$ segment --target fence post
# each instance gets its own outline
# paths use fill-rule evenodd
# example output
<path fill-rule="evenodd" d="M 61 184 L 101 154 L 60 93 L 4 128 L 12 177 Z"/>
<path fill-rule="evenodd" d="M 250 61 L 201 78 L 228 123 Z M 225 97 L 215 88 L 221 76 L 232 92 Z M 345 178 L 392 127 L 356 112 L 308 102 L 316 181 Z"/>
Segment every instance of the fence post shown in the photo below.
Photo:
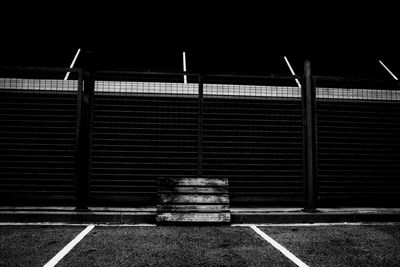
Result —
<path fill-rule="evenodd" d="M 91 51 L 84 51 L 84 59 L 83 80 L 80 75 L 79 83 L 80 85 L 78 89 L 78 109 L 77 132 L 76 164 L 76 181 L 75 186 L 77 203 L 76 204 L 76 211 L 87 211 L 88 209 L 89 186 L 91 173 L 91 159 L 92 137 L 93 98 L 94 94 L 94 75 L 91 62 Z"/>
<path fill-rule="evenodd" d="M 304 176 L 305 206 L 303 211 L 308 212 L 316 212 L 316 138 L 315 111 L 316 113 L 315 104 L 315 97 L 316 91 L 314 87 L 311 72 L 311 65 L 309 60 L 306 60 L 304 64 L 304 83 L 302 87 L 303 114 L 304 152 Z"/>
<path fill-rule="evenodd" d="M 198 158 L 197 169 L 197 177 L 201 177 L 202 175 L 203 152 L 203 75 L 199 75 L 198 99 L 198 153 L 197 160 Z"/>

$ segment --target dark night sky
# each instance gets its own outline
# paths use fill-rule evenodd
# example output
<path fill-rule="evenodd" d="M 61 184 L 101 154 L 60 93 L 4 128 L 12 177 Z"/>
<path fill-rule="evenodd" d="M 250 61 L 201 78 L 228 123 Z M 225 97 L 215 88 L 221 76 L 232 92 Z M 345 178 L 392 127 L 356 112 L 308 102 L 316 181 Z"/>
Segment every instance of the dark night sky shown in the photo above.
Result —
<path fill-rule="evenodd" d="M 228 2 L 223 5 L 213 5 L 200 2 L 189 5 L 184 2 L 172 5 L 154 2 L 144 5 L 130 5 L 122 6 L 102 4 L 92 7 L 76 3 L 64 6 L 60 3 L 42 6 L 22 4 L 15 4 L 4 9 L 1 18 L 1 40 L 0 65 L 41 66 L 68 67 L 78 47 L 84 47 L 94 51 L 96 68 L 181 71 L 181 50 L 187 51 L 188 71 L 223 72 L 262 74 L 290 74 L 283 59 L 284 55 L 288 56 L 296 72 L 301 74 L 304 59 L 310 57 L 314 74 L 323 75 L 363 76 L 378 78 L 390 78 L 376 60 L 381 59 L 396 73 L 400 75 L 399 35 L 400 31 L 399 16 L 394 6 L 375 5 L 352 7 L 326 2 L 322 5 L 294 5 L 289 2 L 277 5 L 265 4 L 249 4 L 245 6 Z"/>

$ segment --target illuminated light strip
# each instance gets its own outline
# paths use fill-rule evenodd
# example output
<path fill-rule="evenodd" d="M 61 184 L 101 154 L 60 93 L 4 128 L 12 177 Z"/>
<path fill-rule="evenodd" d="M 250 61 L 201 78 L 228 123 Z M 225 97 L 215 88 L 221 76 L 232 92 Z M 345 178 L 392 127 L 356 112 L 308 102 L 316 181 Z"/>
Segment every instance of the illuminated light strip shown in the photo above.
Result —
<path fill-rule="evenodd" d="M 183 52 L 183 72 L 187 73 L 186 72 L 186 54 L 187 53 Z M 185 73 L 184 78 L 184 84 L 187 84 L 187 76 Z"/>
<path fill-rule="evenodd" d="M 291 74 L 295 76 L 296 75 L 288 60 L 286 56 L 284 56 L 284 58 L 291 72 Z M 301 88 L 301 85 L 298 79 L 296 78 L 295 80 L 299 88 Z"/>
<path fill-rule="evenodd" d="M 398 79 L 390 70 L 380 59 L 379 62 L 386 70 L 397 82 Z"/>
<path fill-rule="evenodd" d="M 95 93 L 136 94 L 164 94 L 164 96 L 173 95 L 179 95 L 196 96 L 198 92 L 198 84 L 194 83 L 185 84 L 181 83 L 143 82 L 95 81 Z M 204 84 L 204 95 L 220 97 L 267 97 L 290 98 L 301 98 L 301 89 L 296 86 L 272 86 L 225 84 Z M 396 90 L 357 88 L 340 88 L 316 87 L 316 98 L 321 99 L 337 99 L 387 101 L 400 101 L 400 91 Z M 54 80 L 32 79 L 10 78 L 0 78 L 0 90 L 20 90 L 69 92 L 76 91 L 78 80 Z"/>
<path fill-rule="evenodd" d="M 262 231 L 256 226 L 255 225 L 251 225 L 250 228 L 251 228 L 265 240 L 268 242 L 277 249 L 288 258 L 298 266 L 303 267 L 308 267 L 308 265 L 306 264 L 298 258 L 285 248 L 277 242 Z"/>
<path fill-rule="evenodd" d="M 89 225 L 77 236 L 69 243 L 58 253 L 47 263 L 42 267 L 52 267 L 54 266 L 67 254 L 91 231 L 95 226 L 93 225 Z"/>
<path fill-rule="evenodd" d="M 81 50 L 80 47 L 77 51 L 77 52 L 69 68 L 73 68 L 74 65 L 76 60 L 77 60 L 77 58 Z M 69 76 L 70 72 L 67 72 L 66 76 L 65 76 L 64 80 L 67 80 Z"/>

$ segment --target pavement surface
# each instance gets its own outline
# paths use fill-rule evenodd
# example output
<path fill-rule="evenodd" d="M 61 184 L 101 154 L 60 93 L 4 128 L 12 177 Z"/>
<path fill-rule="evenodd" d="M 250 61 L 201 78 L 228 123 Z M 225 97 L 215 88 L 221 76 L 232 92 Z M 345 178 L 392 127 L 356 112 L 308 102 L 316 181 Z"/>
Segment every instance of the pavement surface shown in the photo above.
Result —
<path fill-rule="evenodd" d="M 400 266 L 400 223 L 385 223 L 383 224 L 294 224 L 290 225 L 274 224 L 265 225 L 215 226 L 108 226 L 97 225 L 61 258 L 55 266 Z M 0 225 L 0 266 L 42 266 L 49 261 L 72 240 L 85 229 L 87 225 L 32 225 L 22 224 L 6 225 L 4 223 Z M 287 254 L 277 249 L 275 245 L 255 231 L 254 226 L 259 229 L 275 242 L 299 259 L 300 265 L 296 264 Z"/>

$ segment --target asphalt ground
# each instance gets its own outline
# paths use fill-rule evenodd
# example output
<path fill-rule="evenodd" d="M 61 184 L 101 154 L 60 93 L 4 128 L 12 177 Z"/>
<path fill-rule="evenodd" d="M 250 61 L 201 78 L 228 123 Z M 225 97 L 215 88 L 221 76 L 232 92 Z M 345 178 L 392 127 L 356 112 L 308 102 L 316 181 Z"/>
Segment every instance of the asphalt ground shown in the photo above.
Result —
<path fill-rule="evenodd" d="M 61 259 L 56 266 L 297 266 L 294 262 L 248 226 L 243 225 L 238 227 L 225 226 L 96 226 Z M 298 225 L 284 226 L 278 225 L 258 226 L 259 229 L 281 245 L 308 266 L 400 266 L 400 224 L 386 224 L 382 225 L 328 225 L 312 226 Z M 48 262 L 73 239 L 86 228 L 86 226 L 22 225 L 0 225 L 0 266 L 42 266 Z"/>
<path fill-rule="evenodd" d="M 55 255 L 69 242 L 85 228 L 84 226 L 75 227 L 61 226 L 0 226 L 0 266 L 43 266 L 47 262 Z"/>
<path fill-rule="evenodd" d="M 260 227 L 260 229 L 295 255 L 311 266 L 400 266 L 400 225 L 361 225 L 359 226 L 330 226 L 308 227 Z"/>

